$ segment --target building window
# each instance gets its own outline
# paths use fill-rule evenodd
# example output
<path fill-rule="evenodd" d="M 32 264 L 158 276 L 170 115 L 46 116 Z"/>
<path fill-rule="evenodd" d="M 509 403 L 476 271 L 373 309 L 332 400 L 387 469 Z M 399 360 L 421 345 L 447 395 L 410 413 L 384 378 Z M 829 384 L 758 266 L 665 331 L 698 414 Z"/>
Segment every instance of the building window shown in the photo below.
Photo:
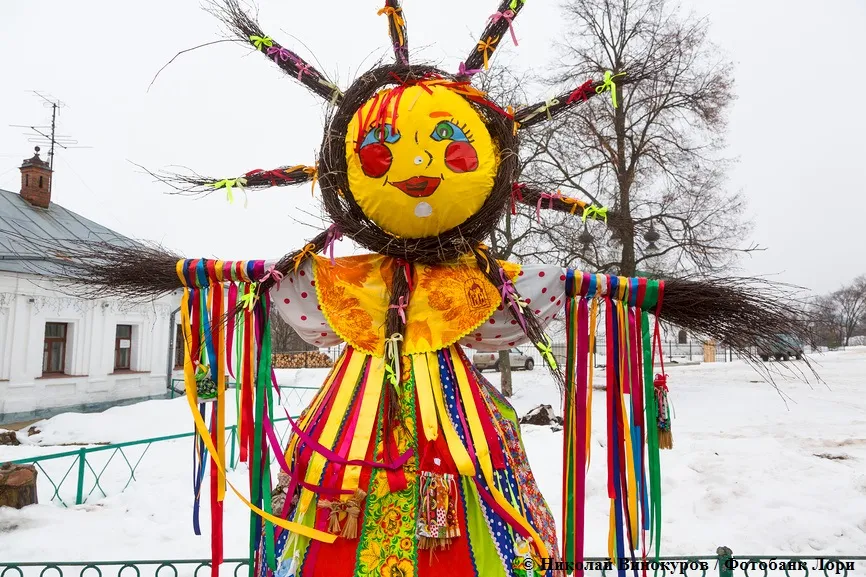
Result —
<path fill-rule="evenodd" d="M 29 187 L 29 174 L 25 174 L 25 186 Z"/>
<path fill-rule="evenodd" d="M 114 370 L 129 370 L 130 366 L 132 345 L 132 325 L 117 325 L 116 329 L 115 352 L 115 359 Z"/>
<path fill-rule="evenodd" d="M 39 188 L 43 188 L 43 176 L 39 176 Z"/>
<path fill-rule="evenodd" d="M 175 347 L 174 352 L 174 368 L 179 369 L 183 368 L 184 362 L 184 355 L 185 353 L 183 332 L 181 324 L 176 327 Z"/>
<path fill-rule="evenodd" d="M 43 373 L 48 374 L 61 374 L 65 372 L 65 365 L 67 337 L 67 323 L 46 323 L 45 328 L 45 332 L 43 362 Z"/>
<path fill-rule="evenodd" d="M 680 330 L 678 334 L 678 344 L 688 344 L 688 340 L 687 333 L 685 330 Z"/>

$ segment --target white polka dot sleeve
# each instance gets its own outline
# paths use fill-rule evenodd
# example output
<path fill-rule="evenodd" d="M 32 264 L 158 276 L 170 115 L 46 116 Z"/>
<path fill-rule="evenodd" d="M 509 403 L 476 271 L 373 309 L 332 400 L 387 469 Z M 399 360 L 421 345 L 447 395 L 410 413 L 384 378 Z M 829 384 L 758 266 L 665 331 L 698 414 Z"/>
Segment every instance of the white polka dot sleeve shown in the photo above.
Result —
<path fill-rule="evenodd" d="M 315 284 L 312 273 L 312 261 L 308 258 L 298 269 L 297 274 L 293 273 L 287 274 L 280 283 L 279 288 L 275 287 L 270 290 L 277 310 L 280 315 L 298 334 L 304 341 L 312 345 L 323 348 L 337 345 L 342 341 L 327 323 L 319 305 Z M 271 265 L 267 262 L 266 267 Z"/>
<path fill-rule="evenodd" d="M 551 321 L 561 317 L 565 292 L 566 269 L 558 266 L 544 265 L 524 265 L 515 284 L 516 289 L 543 326 L 547 326 Z M 464 346 L 473 350 L 485 352 L 494 352 L 530 342 L 518 323 L 508 311 L 501 305 L 490 319 L 459 343 Z"/>

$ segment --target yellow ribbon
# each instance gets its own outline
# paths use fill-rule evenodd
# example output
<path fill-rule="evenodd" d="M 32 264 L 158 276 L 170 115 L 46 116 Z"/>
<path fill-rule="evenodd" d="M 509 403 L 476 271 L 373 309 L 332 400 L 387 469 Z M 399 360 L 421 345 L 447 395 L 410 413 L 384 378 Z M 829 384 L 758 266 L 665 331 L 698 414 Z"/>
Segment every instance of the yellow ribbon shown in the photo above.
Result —
<path fill-rule="evenodd" d="M 603 84 L 596 88 L 596 93 L 601 94 L 609 90 L 611 93 L 612 101 L 614 108 L 618 108 L 617 99 L 617 93 L 616 84 L 612 81 L 617 77 L 626 75 L 622 72 L 614 75 L 609 70 L 605 72 Z"/>
<path fill-rule="evenodd" d="M 406 24 L 400 13 L 402 9 L 389 6 L 386 6 L 378 11 L 378 15 L 386 14 L 389 18 L 393 18 L 395 27 L 397 31 L 399 39 L 399 45 L 404 46 L 404 39 L 402 31 L 402 27 Z"/>
<path fill-rule="evenodd" d="M 552 347 L 552 343 L 549 337 L 546 337 L 546 344 L 537 343 L 536 345 L 545 360 L 553 370 L 557 370 L 557 364 L 553 355 L 551 345 Z"/>
<path fill-rule="evenodd" d="M 273 46 L 273 42 L 271 38 L 267 36 L 263 37 L 255 35 L 248 37 L 258 50 L 262 50 L 264 46 L 265 47 L 269 47 Z"/>
<path fill-rule="evenodd" d="M 479 41 L 477 47 L 477 51 L 483 53 L 483 58 L 484 66 L 485 70 L 489 69 L 488 52 L 492 53 L 495 49 L 495 44 L 499 38 L 498 36 L 494 38 L 489 37 L 485 40 Z"/>
<path fill-rule="evenodd" d="M 236 187 L 242 190 L 247 183 L 246 178 L 242 177 L 232 179 L 224 179 L 212 184 L 215 189 L 226 188 L 227 199 L 229 203 L 233 202 L 232 188 Z"/>
<path fill-rule="evenodd" d="M 244 306 L 247 310 L 252 311 L 253 308 L 258 298 L 256 294 L 257 283 L 253 281 L 250 285 L 250 292 L 246 293 L 241 296 L 240 300 Z"/>
<path fill-rule="evenodd" d="M 315 254 L 316 250 L 316 246 L 312 243 L 308 243 L 302 250 L 300 253 L 293 258 L 295 264 L 294 269 L 294 273 L 297 274 L 298 269 L 302 262 L 307 258 Z"/>
<path fill-rule="evenodd" d="M 512 10 L 517 10 L 518 4 L 519 3 L 524 5 L 526 0 L 511 0 L 509 7 Z"/>
<path fill-rule="evenodd" d="M 509 105 L 506 108 L 507 113 L 510 115 L 513 121 L 513 135 L 516 136 L 518 132 L 519 127 L 519 123 L 516 119 L 516 114 L 513 106 Z"/>
<path fill-rule="evenodd" d="M 489 275 L 491 268 L 490 261 L 487 255 L 487 251 L 489 250 L 487 246 L 483 244 L 479 244 L 477 250 L 477 254 L 481 255 L 484 259 L 486 263 L 486 271 Z"/>
<path fill-rule="evenodd" d="M 582 208 L 587 206 L 585 202 L 570 197 L 562 196 L 561 195 L 560 200 L 565 204 L 571 205 L 570 214 L 574 215 L 578 207 L 582 207 Z M 585 216 L 586 211 L 585 209 L 584 214 Z"/>
<path fill-rule="evenodd" d="M 582 217 L 582 221 L 586 221 L 588 218 L 593 217 L 599 219 L 603 219 L 607 224 L 607 207 L 600 207 L 593 205 L 589 206 L 585 206 L 584 211 Z"/>
<path fill-rule="evenodd" d="M 311 196 L 314 196 L 315 192 L 315 187 L 318 177 L 318 163 L 313 167 L 306 167 L 303 169 L 306 174 L 311 175 L 312 179 L 311 188 Z"/>
<path fill-rule="evenodd" d="M 403 335 L 399 333 L 395 333 L 386 340 L 386 356 L 390 362 L 390 365 L 386 365 L 386 374 L 391 384 L 396 388 L 400 381 L 400 366 L 399 343 L 403 341 Z"/>
<path fill-rule="evenodd" d="M 550 99 L 546 100 L 542 111 L 547 113 L 548 120 L 552 120 L 552 116 L 550 112 L 550 108 L 560 104 L 559 100 L 555 98 Z"/>

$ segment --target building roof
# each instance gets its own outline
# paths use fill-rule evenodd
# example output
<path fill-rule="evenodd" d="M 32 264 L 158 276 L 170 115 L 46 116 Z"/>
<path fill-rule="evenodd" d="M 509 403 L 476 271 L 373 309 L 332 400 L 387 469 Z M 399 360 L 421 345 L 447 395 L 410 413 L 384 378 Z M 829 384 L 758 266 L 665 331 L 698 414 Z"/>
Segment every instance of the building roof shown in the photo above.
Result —
<path fill-rule="evenodd" d="M 50 254 L 44 250 L 44 244 L 49 243 L 55 244 L 61 249 L 64 240 L 79 241 L 100 241 L 121 244 L 134 243 L 134 241 L 52 202 L 47 209 L 32 206 L 17 193 L 0 189 L 0 271 L 6 272 L 50 275 L 58 267 L 51 264 L 63 258 L 63 254 L 59 251 L 54 254 Z M 24 239 L 32 239 L 36 244 L 27 243 Z"/>

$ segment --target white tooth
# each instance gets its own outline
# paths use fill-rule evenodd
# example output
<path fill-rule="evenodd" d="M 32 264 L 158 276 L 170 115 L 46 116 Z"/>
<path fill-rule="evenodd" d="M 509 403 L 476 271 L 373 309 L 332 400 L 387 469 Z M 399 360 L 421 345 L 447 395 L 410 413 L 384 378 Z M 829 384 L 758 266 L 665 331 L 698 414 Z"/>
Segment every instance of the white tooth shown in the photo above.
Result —
<path fill-rule="evenodd" d="M 428 217 L 432 214 L 433 210 L 432 206 L 428 203 L 422 201 L 417 204 L 414 211 L 415 216 L 420 218 L 424 218 Z"/>

